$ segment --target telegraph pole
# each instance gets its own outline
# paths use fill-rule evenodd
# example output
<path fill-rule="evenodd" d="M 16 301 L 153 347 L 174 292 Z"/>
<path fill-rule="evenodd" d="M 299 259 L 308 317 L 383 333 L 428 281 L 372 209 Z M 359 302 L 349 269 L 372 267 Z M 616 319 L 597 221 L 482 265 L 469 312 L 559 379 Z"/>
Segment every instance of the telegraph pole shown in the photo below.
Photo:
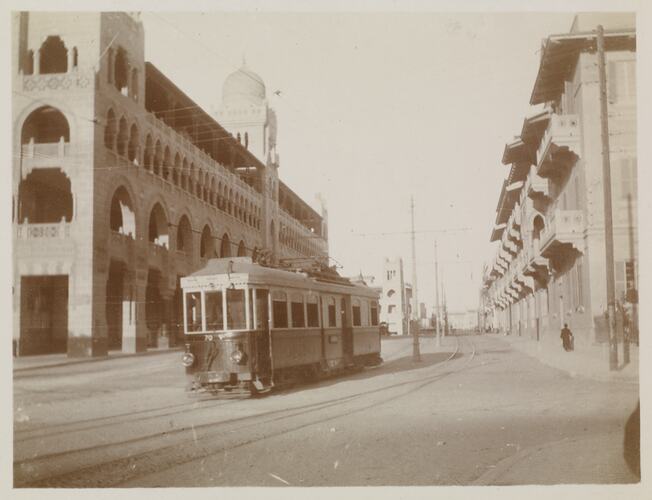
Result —
<path fill-rule="evenodd" d="M 412 284 L 413 288 L 412 290 L 413 306 L 412 314 L 408 319 L 408 325 L 411 321 L 411 316 L 415 314 L 418 319 L 419 315 L 418 306 L 417 283 L 416 262 L 415 230 L 414 225 L 414 200 L 411 196 L 411 233 L 412 255 Z M 413 344 L 413 362 L 421 362 L 418 334 L 419 330 L 418 325 L 412 328 Z"/>
<path fill-rule="evenodd" d="M 441 326 L 440 315 L 439 292 L 438 267 L 437 250 L 437 242 L 436 239 L 434 244 L 435 256 L 435 290 L 436 298 L 435 296 L 436 306 L 436 343 L 437 347 L 441 347 Z"/>
<path fill-rule="evenodd" d="M 603 181 L 604 209 L 605 239 L 606 273 L 607 310 L 607 317 L 609 341 L 609 367 L 612 371 L 618 369 L 618 352 L 615 325 L 615 294 L 613 224 L 612 215 L 612 200 L 610 166 L 610 153 L 608 119 L 607 87 L 606 79 L 604 39 L 604 32 L 602 24 L 597 26 L 597 50 L 599 82 L 601 131 L 602 153 Z"/>

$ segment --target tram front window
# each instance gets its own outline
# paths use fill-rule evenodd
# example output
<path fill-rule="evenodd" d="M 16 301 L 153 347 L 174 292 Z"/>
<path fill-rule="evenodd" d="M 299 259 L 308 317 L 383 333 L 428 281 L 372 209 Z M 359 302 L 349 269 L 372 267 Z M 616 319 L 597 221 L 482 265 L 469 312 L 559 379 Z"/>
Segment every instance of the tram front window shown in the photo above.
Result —
<path fill-rule="evenodd" d="M 226 297 L 227 301 L 227 328 L 233 330 L 246 329 L 245 290 L 227 289 L 227 293 Z"/>
<path fill-rule="evenodd" d="M 224 330 L 222 292 L 219 292 L 206 292 L 205 296 L 206 314 L 206 322 L 207 330 Z"/>
<path fill-rule="evenodd" d="M 197 332 L 202 330 L 202 319 L 201 296 L 201 292 L 191 292 L 186 294 L 186 332 Z"/>

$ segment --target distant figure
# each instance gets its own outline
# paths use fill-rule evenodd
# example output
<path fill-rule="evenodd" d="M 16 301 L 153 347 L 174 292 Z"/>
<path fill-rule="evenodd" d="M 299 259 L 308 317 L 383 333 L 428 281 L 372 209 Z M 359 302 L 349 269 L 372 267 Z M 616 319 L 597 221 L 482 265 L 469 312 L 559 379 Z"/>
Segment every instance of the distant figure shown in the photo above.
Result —
<path fill-rule="evenodd" d="M 560 337 L 562 340 L 562 344 L 565 351 L 573 351 L 573 335 L 567 324 L 565 322 L 564 327 L 561 331 Z"/>

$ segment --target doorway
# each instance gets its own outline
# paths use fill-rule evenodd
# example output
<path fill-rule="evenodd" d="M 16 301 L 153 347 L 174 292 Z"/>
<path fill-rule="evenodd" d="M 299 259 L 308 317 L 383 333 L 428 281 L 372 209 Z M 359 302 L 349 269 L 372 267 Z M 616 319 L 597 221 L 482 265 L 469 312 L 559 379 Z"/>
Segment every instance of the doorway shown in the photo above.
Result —
<path fill-rule="evenodd" d="M 27 276 L 21 278 L 20 323 L 20 337 L 18 347 L 18 355 L 22 356 L 29 355 L 59 353 L 65 353 L 67 349 L 68 327 L 68 275 L 57 275 L 55 276 Z"/>

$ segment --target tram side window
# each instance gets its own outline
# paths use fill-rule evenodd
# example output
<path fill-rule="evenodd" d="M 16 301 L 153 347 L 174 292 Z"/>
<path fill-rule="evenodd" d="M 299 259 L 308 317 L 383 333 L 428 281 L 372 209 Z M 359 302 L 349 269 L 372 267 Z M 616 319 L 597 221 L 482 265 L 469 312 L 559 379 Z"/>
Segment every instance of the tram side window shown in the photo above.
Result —
<path fill-rule="evenodd" d="M 306 309 L 307 309 L 307 327 L 319 327 L 319 315 L 318 300 L 316 296 L 309 296 Z"/>
<path fill-rule="evenodd" d="M 227 293 L 226 297 L 227 301 L 227 328 L 233 330 L 246 329 L 245 290 L 227 289 Z"/>
<path fill-rule="evenodd" d="M 273 322 L 274 328 L 288 328 L 287 302 L 287 298 L 284 292 L 274 292 L 272 298 L 273 318 Z"/>
<path fill-rule="evenodd" d="M 371 301 L 371 304 L 370 309 L 371 325 L 374 326 L 378 326 L 378 310 L 376 302 Z"/>
<path fill-rule="evenodd" d="M 353 326 L 361 326 L 361 311 L 360 304 L 358 299 L 354 299 L 352 302 L 352 312 Z"/>
<path fill-rule="evenodd" d="M 303 300 L 303 296 L 299 295 L 293 295 L 291 305 L 292 323 L 292 327 L 297 328 L 301 328 L 305 327 L 304 306 Z"/>
<path fill-rule="evenodd" d="M 223 330 L 224 326 L 223 319 L 223 314 L 222 291 L 217 292 L 205 292 L 206 318 L 206 324 L 207 330 Z"/>
<path fill-rule="evenodd" d="M 336 327 L 336 308 L 335 299 L 331 298 L 330 300 L 329 298 L 328 309 L 328 326 L 331 327 Z"/>
<path fill-rule="evenodd" d="M 202 330 L 202 319 L 201 296 L 201 292 L 191 292 L 186 294 L 186 328 L 187 332 L 196 332 Z"/>

